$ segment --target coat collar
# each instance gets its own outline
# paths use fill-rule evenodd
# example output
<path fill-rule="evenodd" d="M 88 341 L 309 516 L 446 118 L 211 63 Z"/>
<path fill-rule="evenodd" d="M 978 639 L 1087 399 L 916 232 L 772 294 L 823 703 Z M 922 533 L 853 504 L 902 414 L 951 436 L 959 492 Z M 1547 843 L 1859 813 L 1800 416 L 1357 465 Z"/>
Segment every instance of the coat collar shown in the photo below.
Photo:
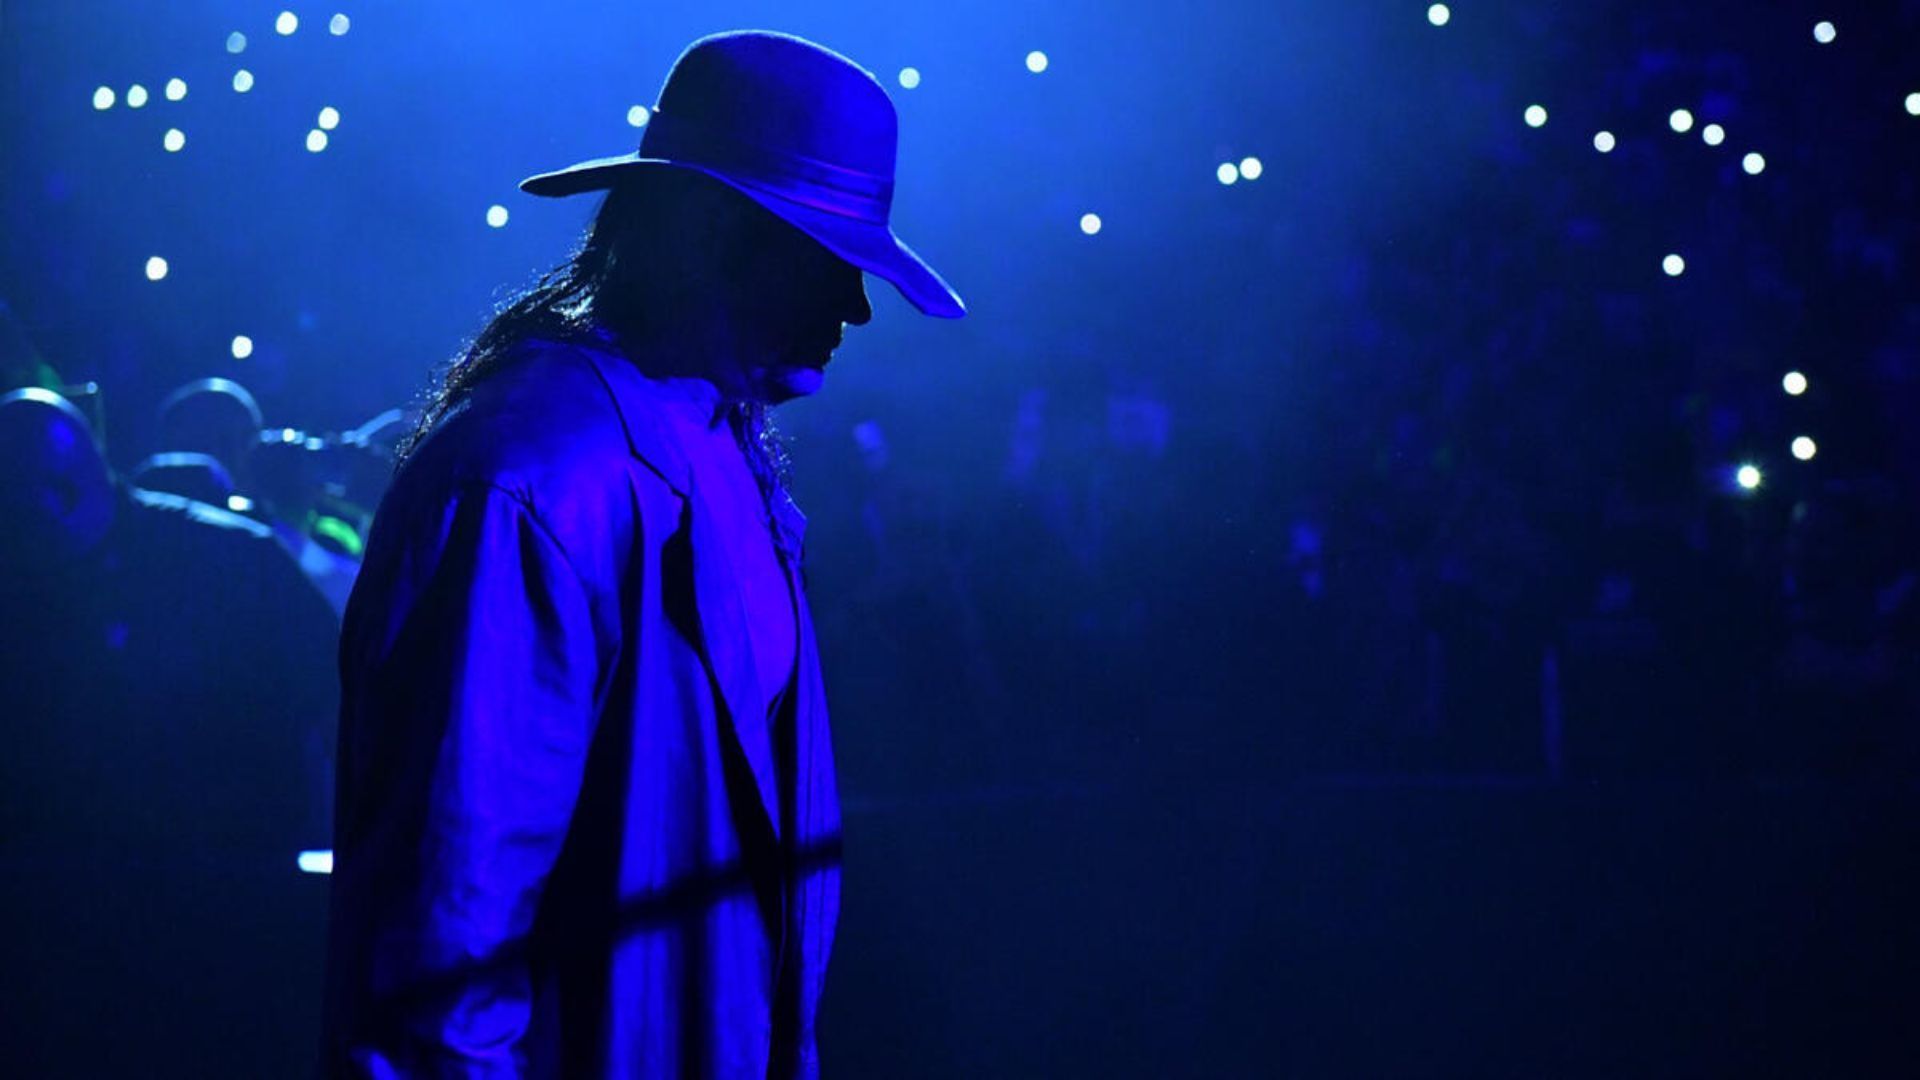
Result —
<path fill-rule="evenodd" d="M 633 454 L 683 499 L 682 519 L 676 526 L 688 531 L 702 657 L 722 703 L 726 724 L 753 773 L 763 809 L 777 836 L 779 817 L 771 731 L 763 704 L 771 695 L 760 683 L 745 600 L 735 575 L 728 571 L 728 554 L 702 499 L 695 496 L 696 479 L 692 465 L 673 424 L 665 419 L 663 409 L 693 410 L 695 415 L 718 406 L 718 397 L 697 387 L 649 378 L 610 348 L 583 347 L 583 351 L 613 399 Z M 799 664 L 807 665 L 815 647 L 797 565 L 785 567 L 799 625 Z M 771 511 L 777 528 L 785 533 L 796 553 L 804 537 L 806 517 L 784 492 Z"/>

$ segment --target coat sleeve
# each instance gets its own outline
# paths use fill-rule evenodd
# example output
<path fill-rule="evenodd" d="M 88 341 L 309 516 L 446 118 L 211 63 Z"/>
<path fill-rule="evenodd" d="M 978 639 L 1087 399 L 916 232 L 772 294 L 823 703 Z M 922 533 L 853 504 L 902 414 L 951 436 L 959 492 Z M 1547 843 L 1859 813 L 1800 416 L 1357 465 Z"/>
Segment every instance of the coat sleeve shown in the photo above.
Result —
<path fill-rule="evenodd" d="M 323 1073 L 353 1076 L 511 1077 L 523 1072 L 531 1001 L 530 937 L 543 888 L 561 850 L 580 790 L 596 718 L 595 694 L 605 650 L 593 626 L 591 592 L 556 540 L 519 496 L 482 485 L 420 508 L 396 507 L 389 536 L 378 536 L 350 606 L 341 645 L 342 714 Z"/>

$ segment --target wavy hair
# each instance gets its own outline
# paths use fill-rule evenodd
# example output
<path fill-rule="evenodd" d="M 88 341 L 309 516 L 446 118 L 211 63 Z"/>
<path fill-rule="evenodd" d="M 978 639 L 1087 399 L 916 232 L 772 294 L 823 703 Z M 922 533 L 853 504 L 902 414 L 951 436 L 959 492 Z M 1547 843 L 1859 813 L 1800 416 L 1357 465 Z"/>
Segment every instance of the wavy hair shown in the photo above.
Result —
<path fill-rule="evenodd" d="M 437 371 L 428 389 L 417 425 L 396 446 L 396 466 L 404 463 L 428 435 L 484 382 L 526 355 L 519 345 L 530 340 L 586 342 L 606 330 L 618 342 L 643 340 L 650 319 L 645 297 L 661 295 L 657 285 L 674 271 L 688 233 L 681 226 L 690 216 L 723 214 L 738 207 L 731 200 L 744 198 L 722 184 L 692 170 L 662 168 L 640 174 L 610 189 L 572 254 L 501 305 L 460 353 Z M 765 403 L 742 401 L 729 403 L 726 416 L 764 497 L 771 503 L 790 481 L 790 459 Z M 700 371 L 649 371 L 652 377 L 703 375 Z"/>

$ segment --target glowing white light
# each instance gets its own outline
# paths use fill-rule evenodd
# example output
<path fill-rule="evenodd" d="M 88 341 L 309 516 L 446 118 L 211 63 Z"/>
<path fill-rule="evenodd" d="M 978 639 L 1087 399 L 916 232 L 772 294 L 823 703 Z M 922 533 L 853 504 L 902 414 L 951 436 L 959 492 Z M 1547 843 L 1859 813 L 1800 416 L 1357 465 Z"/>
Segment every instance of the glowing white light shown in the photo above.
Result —
<path fill-rule="evenodd" d="M 329 32 L 334 36 L 343 36 L 350 30 L 350 19 L 344 14 L 334 14 L 331 18 L 329 24 Z"/>
<path fill-rule="evenodd" d="M 251 338 L 245 335 L 237 335 L 232 339 L 231 348 L 231 354 L 236 359 L 247 359 L 253 354 L 254 344 Z"/>
<path fill-rule="evenodd" d="M 164 88 L 164 95 L 168 101 L 181 101 L 187 94 L 187 85 L 181 78 L 169 78 Z"/>
<path fill-rule="evenodd" d="M 1671 129 L 1677 133 L 1685 133 L 1693 128 L 1694 120 L 1693 114 L 1688 110 L 1683 108 L 1674 110 L 1670 115 L 1669 122 Z"/>
<path fill-rule="evenodd" d="M 1609 153 L 1615 149 L 1617 142 L 1615 137 L 1611 132 L 1603 130 L 1596 133 L 1593 139 L 1593 146 L 1600 153 Z"/>
<path fill-rule="evenodd" d="M 1216 174 L 1218 181 L 1223 185 L 1230 185 L 1236 182 L 1240 177 L 1239 169 L 1234 162 L 1224 162 L 1217 167 Z"/>
<path fill-rule="evenodd" d="M 327 147 L 329 141 L 326 131 L 317 128 L 310 131 L 306 137 L 305 144 L 307 149 L 313 153 L 319 153 Z"/>
<path fill-rule="evenodd" d="M 153 256 L 148 259 L 145 265 L 145 273 L 148 280 L 158 282 L 167 276 L 169 269 L 167 261 L 163 258 L 158 256 Z"/>
<path fill-rule="evenodd" d="M 1026 57 L 1026 65 L 1029 71 L 1037 74 L 1045 71 L 1049 64 L 1048 56 L 1043 52 L 1036 50 L 1028 53 Z"/>
<path fill-rule="evenodd" d="M 289 36 L 297 30 L 299 22 L 298 17 L 290 11 L 282 11 L 276 19 L 275 28 L 277 32 L 283 36 Z"/>
<path fill-rule="evenodd" d="M 1723 126 L 1716 124 L 1708 124 L 1702 129 L 1701 136 L 1707 146 L 1719 146 L 1725 141 L 1725 132 Z"/>
<path fill-rule="evenodd" d="M 1446 25 L 1450 20 L 1451 13 L 1448 5 L 1441 3 L 1435 3 L 1428 8 L 1427 15 L 1429 21 L 1432 25 L 1437 27 Z"/>
<path fill-rule="evenodd" d="M 1810 385 L 1806 376 L 1798 371 L 1790 371 L 1782 378 L 1782 385 L 1785 392 L 1792 396 L 1799 396 L 1805 393 Z"/>
<path fill-rule="evenodd" d="M 1805 436 L 1799 436 L 1792 441 L 1791 448 L 1794 457 L 1802 461 L 1810 460 L 1817 454 L 1817 445 L 1812 438 Z"/>
<path fill-rule="evenodd" d="M 1755 465 L 1745 464 L 1738 467 L 1735 478 L 1740 487 L 1750 491 L 1758 488 L 1763 481 L 1763 474 Z"/>
<path fill-rule="evenodd" d="M 230 511 L 243 514 L 251 511 L 254 506 L 253 500 L 244 495 L 229 495 L 226 500 L 227 507 Z"/>
<path fill-rule="evenodd" d="M 332 873 L 334 864 L 334 854 L 331 849 L 325 850 L 309 850 L 299 852 L 297 858 L 298 869 L 304 873 L 325 875 Z"/>
<path fill-rule="evenodd" d="M 1080 220 L 1080 227 L 1082 232 L 1087 235 L 1097 234 L 1102 229 L 1102 220 L 1096 213 L 1086 213 Z"/>
<path fill-rule="evenodd" d="M 115 104 L 116 94 L 110 87 L 100 86 L 95 90 L 92 100 L 93 107 L 97 110 L 104 110 L 109 109 Z"/>
<path fill-rule="evenodd" d="M 1676 277 L 1684 273 L 1686 266 L 1684 258 L 1678 254 L 1669 254 L 1662 260 L 1662 268 L 1667 275 Z"/>
<path fill-rule="evenodd" d="M 1750 152 L 1743 157 L 1742 164 L 1743 170 L 1750 175 L 1759 175 L 1766 167 L 1765 157 L 1756 152 Z"/>
<path fill-rule="evenodd" d="M 1905 109 L 1911 115 L 1916 116 L 1920 116 L 1920 92 L 1914 92 L 1907 95 L 1905 99 Z"/>
<path fill-rule="evenodd" d="M 1821 44 L 1830 44 L 1837 38 L 1837 30 L 1833 22 L 1823 20 L 1815 25 L 1813 29 L 1814 40 Z"/>
<path fill-rule="evenodd" d="M 231 54 L 238 54 L 244 51 L 247 46 L 247 39 L 244 33 L 236 31 L 230 34 L 226 41 L 226 50 Z"/>
<path fill-rule="evenodd" d="M 245 93 L 251 90 L 254 84 L 254 77 L 246 68 L 235 71 L 232 82 L 233 90 L 239 93 Z"/>
<path fill-rule="evenodd" d="M 645 127 L 650 120 L 650 110 L 647 106 L 635 105 L 630 108 L 627 114 L 627 121 L 630 126 L 637 128 Z"/>
<path fill-rule="evenodd" d="M 1529 106 L 1525 111 L 1524 118 L 1527 125 L 1534 128 L 1542 127 L 1547 121 L 1547 110 L 1538 104 Z"/>
<path fill-rule="evenodd" d="M 899 83 L 903 88 L 910 89 L 918 87 L 921 81 L 921 74 L 917 68 L 907 67 L 901 70 L 898 76 Z"/>
<path fill-rule="evenodd" d="M 504 226 L 509 218 L 509 211 L 502 205 L 495 204 L 486 211 L 486 221 L 488 225 L 496 229 Z"/>
<path fill-rule="evenodd" d="M 333 107 L 329 106 L 323 108 L 318 115 L 317 122 L 320 129 L 330 131 L 336 129 L 340 121 L 340 113 Z"/>
<path fill-rule="evenodd" d="M 184 133 L 178 128 L 168 129 L 163 138 L 163 147 L 168 152 L 177 152 L 184 147 L 186 140 Z"/>
<path fill-rule="evenodd" d="M 1239 171 L 1242 178 L 1248 180 L 1256 180 L 1263 174 L 1263 164 L 1258 158 L 1249 156 L 1243 159 L 1239 165 Z"/>
<path fill-rule="evenodd" d="M 130 86 L 124 97 L 129 108 L 141 108 L 148 102 L 149 94 L 145 87 L 139 84 Z"/>

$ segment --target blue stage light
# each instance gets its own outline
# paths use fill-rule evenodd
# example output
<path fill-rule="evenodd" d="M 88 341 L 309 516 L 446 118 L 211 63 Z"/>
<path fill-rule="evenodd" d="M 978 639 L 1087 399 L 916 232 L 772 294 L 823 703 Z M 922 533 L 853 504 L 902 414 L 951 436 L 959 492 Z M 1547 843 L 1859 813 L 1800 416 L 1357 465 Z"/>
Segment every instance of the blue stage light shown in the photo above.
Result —
<path fill-rule="evenodd" d="M 1702 130 L 1701 134 L 1703 141 L 1709 146 L 1719 146 L 1725 141 L 1725 130 L 1720 124 L 1707 124 Z"/>
<path fill-rule="evenodd" d="M 163 147 L 168 152 L 177 152 L 184 147 L 186 140 L 183 131 L 177 128 L 167 130 L 163 138 Z"/>
<path fill-rule="evenodd" d="M 323 130 L 331 131 L 338 127 L 340 120 L 340 114 L 334 107 L 328 106 L 320 110 L 317 119 L 318 127 Z"/>
<path fill-rule="evenodd" d="M 1914 92 L 1907 95 L 1905 99 L 1905 109 L 1911 115 L 1920 117 L 1920 92 Z"/>
<path fill-rule="evenodd" d="M 1678 254 L 1668 254 L 1662 261 L 1662 268 L 1668 276 L 1677 277 L 1684 273 L 1686 266 L 1684 258 Z"/>
<path fill-rule="evenodd" d="M 1256 157 L 1248 156 L 1239 163 L 1239 171 L 1242 178 L 1250 181 L 1259 179 L 1263 172 L 1263 163 Z"/>
<path fill-rule="evenodd" d="M 1675 110 L 1670 114 L 1669 121 L 1670 128 L 1677 133 L 1684 133 L 1690 130 L 1694 124 L 1693 114 L 1687 109 L 1682 108 Z"/>
<path fill-rule="evenodd" d="M 1763 474 L 1759 468 L 1751 464 L 1743 464 L 1736 469 L 1735 478 L 1736 482 L 1743 490 L 1752 491 L 1760 487 L 1764 479 Z"/>
<path fill-rule="evenodd" d="M 1090 236 L 1099 233 L 1102 227 L 1102 221 L 1099 215 L 1092 213 L 1086 213 L 1080 220 L 1080 228 L 1083 233 Z"/>
<path fill-rule="evenodd" d="M 94 92 L 92 100 L 93 107 L 97 110 L 108 110 L 116 103 L 116 93 L 108 86 L 99 86 Z"/>
<path fill-rule="evenodd" d="M 164 95 L 168 101 L 180 101 L 187 95 L 187 85 L 181 78 L 169 78 L 164 88 Z"/>
<path fill-rule="evenodd" d="M 1216 170 L 1217 180 L 1223 185 L 1232 185 L 1240 178 L 1238 168 L 1233 162 L 1226 162 L 1219 165 Z"/>
<path fill-rule="evenodd" d="M 1049 59 L 1044 52 L 1036 50 L 1028 53 L 1026 57 L 1026 65 L 1029 71 L 1037 74 L 1045 71 L 1049 65 Z"/>
<path fill-rule="evenodd" d="M 232 82 L 232 86 L 235 92 L 246 93 L 252 89 L 254 84 L 254 76 L 246 68 L 235 71 Z"/>
<path fill-rule="evenodd" d="M 918 88 L 921 81 L 921 74 L 917 68 L 907 67 L 901 70 L 898 77 L 899 84 L 906 89 Z"/>
<path fill-rule="evenodd" d="M 509 212 L 503 205 L 495 204 L 486 211 L 486 221 L 489 226 L 497 229 L 502 227 L 509 221 Z"/>
<path fill-rule="evenodd" d="M 350 19 L 344 14 L 336 14 L 331 17 L 329 24 L 329 31 L 334 36 L 343 36 L 350 30 Z"/>
<path fill-rule="evenodd" d="M 1428 8 L 1427 15 L 1429 22 L 1434 26 L 1438 27 L 1447 25 L 1451 16 L 1450 8 L 1445 3 L 1435 3 Z"/>
<path fill-rule="evenodd" d="M 1837 38 L 1837 29 L 1833 22 L 1824 20 L 1815 24 L 1813 31 L 1814 40 L 1821 44 L 1830 44 Z"/>
<path fill-rule="evenodd" d="M 332 850 L 308 850 L 299 852 L 296 861 L 299 870 L 304 873 L 324 875 L 332 873 L 334 862 L 334 854 Z"/>
<path fill-rule="evenodd" d="M 1795 437 L 1790 447 L 1794 457 L 1802 461 L 1808 461 L 1813 459 L 1817 452 L 1817 446 L 1814 440 L 1807 436 Z"/>
<path fill-rule="evenodd" d="M 1788 395 L 1795 396 L 1803 395 L 1809 389 L 1809 382 L 1806 376 L 1798 371 L 1790 371 L 1783 377 L 1782 382 L 1783 389 Z"/>
<path fill-rule="evenodd" d="M 226 43 L 226 51 L 232 54 L 238 54 L 244 51 L 247 46 L 247 39 L 244 33 L 235 30 L 228 37 Z"/>
<path fill-rule="evenodd" d="M 125 100 L 128 107 L 136 109 L 143 107 L 148 103 L 149 94 L 145 87 L 139 84 L 131 85 L 125 95 Z"/>
<path fill-rule="evenodd" d="M 323 130 L 317 128 L 312 130 L 307 134 L 305 142 L 306 148 L 313 153 L 319 153 L 326 149 L 329 141 L 327 133 Z"/>
<path fill-rule="evenodd" d="M 164 279 L 169 271 L 168 263 L 163 257 L 153 256 L 148 259 L 145 265 L 145 273 L 148 280 L 157 282 Z"/>
<path fill-rule="evenodd" d="M 1742 165 L 1743 170 L 1750 175 L 1758 175 L 1763 172 L 1766 167 L 1766 161 L 1762 154 L 1751 152 L 1743 156 Z"/>
<path fill-rule="evenodd" d="M 297 30 L 299 23 L 298 17 L 290 11 L 282 11 L 276 19 L 275 28 L 277 32 L 283 36 L 290 36 Z"/>
<path fill-rule="evenodd" d="M 1599 152 L 1604 154 L 1612 152 L 1616 148 L 1617 141 L 1614 135 L 1609 131 L 1603 130 L 1596 133 L 1593 139 L 1593 146 Z"/>
<path fill-rule="evenodd" d="M 645 127 L 650 120 L 650 108 L 643 105 L 635 105 L 628 110 L 627 121 L 630 126 L 637 128 Z"/>
<path fill-rule="evenodd" d="M 1542 106 L 1535 104 L 1527 107 L 1524 114 L 1525 123 L 1530 127 L 1540 128 L 1547 122 L 1548 116 L 1547 110 Z"/>

